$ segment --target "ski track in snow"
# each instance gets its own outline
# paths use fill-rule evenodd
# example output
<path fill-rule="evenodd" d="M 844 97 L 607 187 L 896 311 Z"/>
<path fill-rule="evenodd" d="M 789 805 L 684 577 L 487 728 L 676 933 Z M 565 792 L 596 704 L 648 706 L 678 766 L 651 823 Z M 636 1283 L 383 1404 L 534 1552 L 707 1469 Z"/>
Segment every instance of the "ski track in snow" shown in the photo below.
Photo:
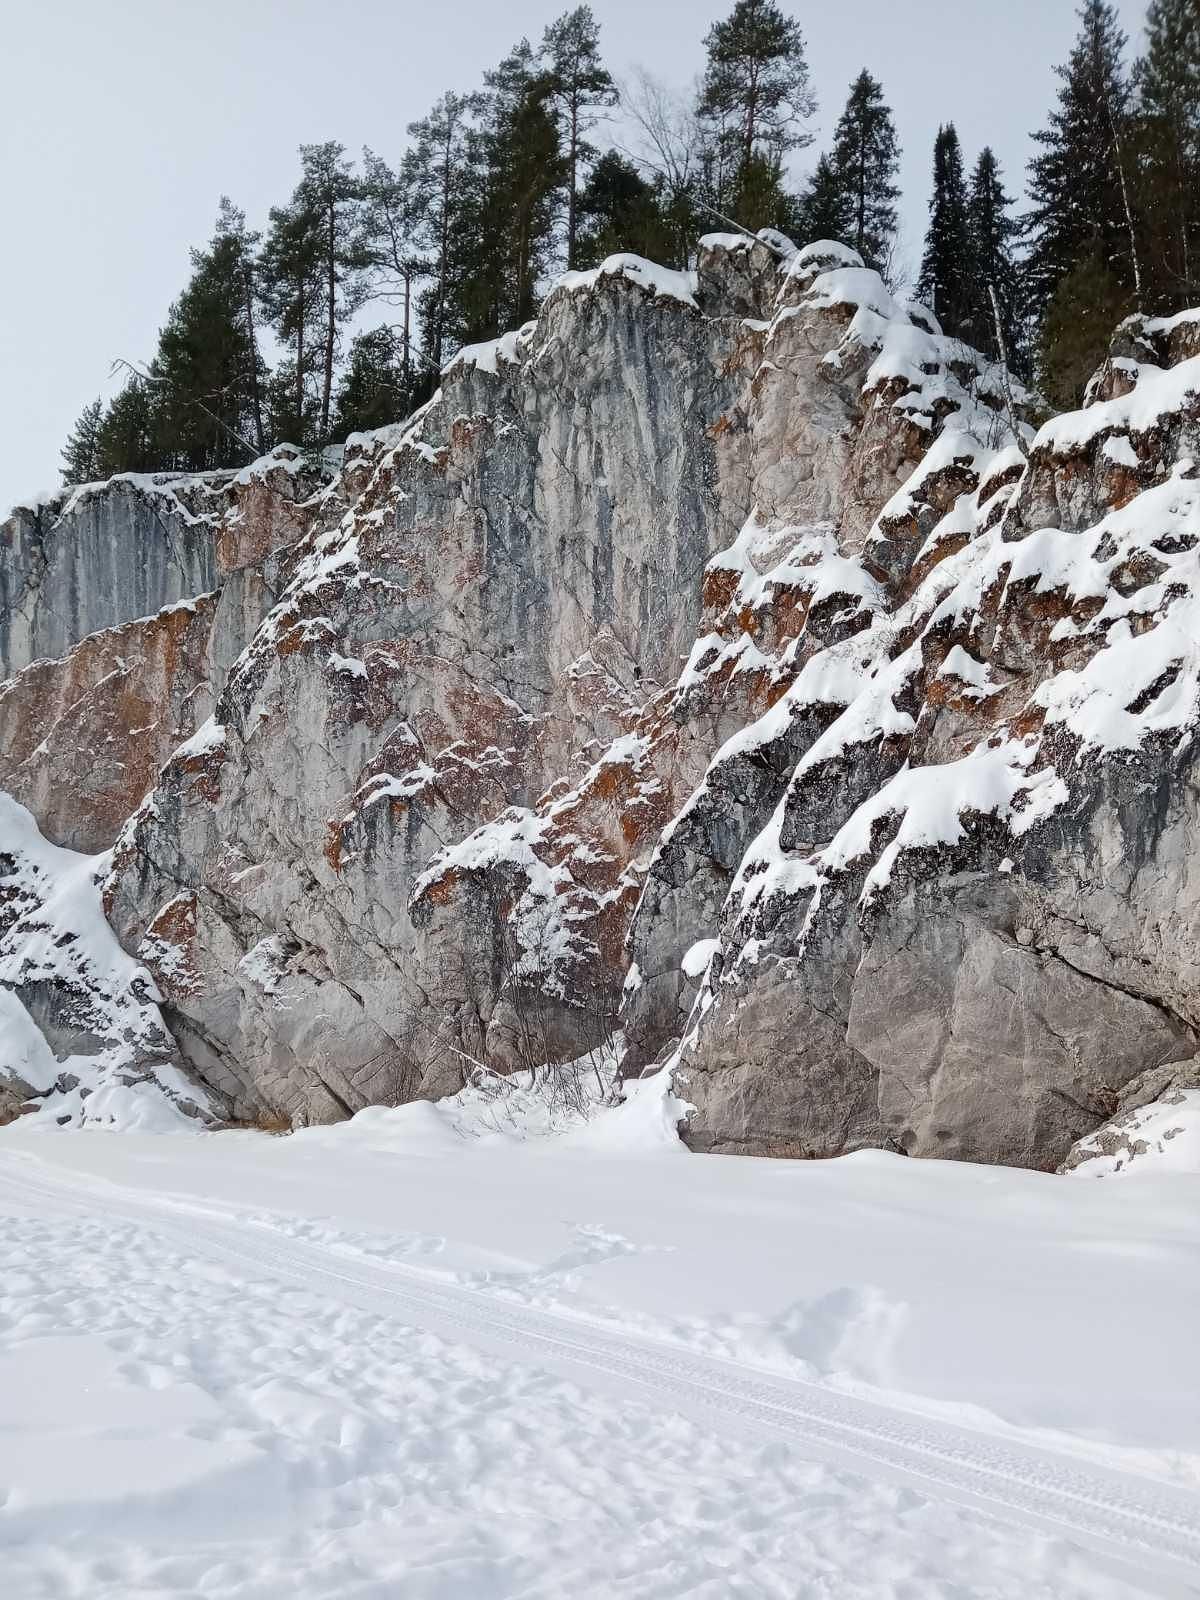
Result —
<path fill-rule="evenodd" d="M 32 1358 L 32 1381 L 62 1388 L 71 1415 L 72 1340 L 79 1341 L 81 1373 L 102 1353 L 134 1395 L 157 1397 L 163 1480 L 140 1491 L 89 1488 L 72 1499 L 70 1472 L 53 1471 L 44 1499 L 5 1491 L 5 1433 L 0 1430 L 0 1561 L 11 1600 L 133 1600 L 137 1595 L 449 1600 L 551 1595 L 929 1597 L 1181 1595 L 1200 1593 L 1200 1500 L 1181 1490 L 745 1367 L 447 1280 L 394 1260 L 379 1262 L 219 1209 L 44 1170 L 34 1157 L 0 1157 L 0 1351 Z M 63 1443 L 64 1459 L 103 1461 L 139 1428 L 135 1403 L 125 1427 L 101 1426 Z"/>

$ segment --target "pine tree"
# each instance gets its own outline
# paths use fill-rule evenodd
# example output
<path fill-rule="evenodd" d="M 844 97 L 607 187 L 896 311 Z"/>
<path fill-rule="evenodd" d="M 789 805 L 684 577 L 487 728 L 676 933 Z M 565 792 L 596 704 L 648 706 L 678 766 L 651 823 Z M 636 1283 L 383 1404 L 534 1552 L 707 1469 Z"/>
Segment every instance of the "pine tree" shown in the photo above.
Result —
<path fill-rule="evenodd" d="M 566 264 L 569 270 L 576 266 L 579 195 L 582 167 L 596 156 L 585 136 L 594 124 L 594 111 L 614 105 L 619 97 L 614 81 L 600 59 L 599 29 L 589 5 L 582 5 L 562 15 L 546 29 L 540 51 L 548 73 L 549 97 L 560 121 L 564 152 L 567 206 L 566 229 Z"/>
<path fill-rule="evenodd" d="M 661 210 L 659 190 L 641 176 L 633 163 L 613 149 L 598 158 L 580 194 L 578 209 L 577 264 L 584 269 L 598 265 L 610 254 L 629 251 L 657 261 L 665 259 L 671 250 L 670 230 Z"/>
<path fill-rule="evenodd" d="M 1146 50 L 1135 69 L 1139 209 L 1147 241 L 1148 294 L 1153 308 L 1179 309 L 1200 298 L 1200 9 L 1194 0 L 1151 0 L 1146 20 Z"/>
<path fill-rule="evenodd" d="M 361 303 L 362 277 L 366 264 L 362 250 L 358 211 L 360 199 L 358 183 L 340 142 L 300 146 L 303 175 L 300 186 L 306 207 L 313 220 L 319 253 L 323 310 L 321 391 L 318 433 L 322 442 L 329 440 L 334 371 L 344 324 Z"/>
<path fill-rule="evenodd" d="M 560 151 L 557 126 L 549 103 L 549 85 L 527 40 L 522 40 L 486 78 L 478 145 L 480 161 L 471 187 L 460 176 L 461 200 L 467 212 L 456 248 L 458 271 L 449 296 L 450 326 L 456 339 L 463 344 L 493 337 L 528 320 L 535 310 L 537 282 L 551 255 L 556 202 L 565 178 L 565 161 Z"/>
<path fill-rule="evenodd" d="M 940 127 L 934 146 L 933 179 L 930 215 L 916 295 L 932 308 L 947 337 L 964 339 L 970 336 L 973 269 L 968 212 L 968 198 L 960 141 L 953 123 Z"/>
<path fill-rule="evenodd" d="M 1029 295 L 1039 321 L 1064 277 L 1086 259 L 1091 273 L 1098 263 L 1120 284 L 1132 287 L 1135 275 L 1122 184 L 1122 133 L 1125 126 L 1129 91 L 1121 60 L 1126 42 L 1110 0 L 1084 0 L 1079 11 L 1081 30 L 1066 64 L 1056 69 L 1061 81 L 1057 105 L 1044 129 L 1032 135 L 1041 150 L 1029 165 L 1028 191 L 1031 205 L 1025 225 L 1029 246 L 1026 268 Z"/>
<path fill-rule="evenodd" d="M 414 369 L 413 351 L 416 287 L 429 275 L 430 267 L 421 236 L 420 186 L 415 151 L 407 151 L 396 171 L 370 149 L 364 149 L 359 224 L 361 236 L 355 253 L 364 264 L 363 297 L 377 299 L 401 310 L 400 365 L 406 385 L 411 380 Z"/>
<path fill-rule="evenodd" d="M 61 453 L 63 464 L 61 474 L 64 486 L 71 487 L 94 481 L 101 476 L 99 446 L 103 412 L 102 400 L 98 397 L 84 409 L 74 425 Z"/>
<path fill-rule="evenodd" d="M 894 181 L 899 166 L 900 152 L 893 117 L 883 97 L 882 86 L 865 68 L 851 86 L 847 104 L 835 130 L 832 164 L 849 197 L 851 209 L 851 233 L 846 242 L 854 246 L 869 266 L 882 270 L 889 265 L 897 228 L 896 202 L 900 192 Z"/>
<path fill-rule="evenodd" d="M 991 295 L 993 289 L 1000 309 L 1000 335 L 1011 367 L 1022 379 L 1029 376 L 1023 331 L 1021 277 L 1013 252 L 1021 225 L 1009 214 L 1013 201 L 1004 191 L 1002 172 L 992 149 L 984 147 L 972 175 L 969 204 L 971 276 L 969 316 L 965 335 L 974 346 L 997 360 L 1002 354 Z"/>
<path fill-rule="evenodd" d="M 705 42 L 708 57 L 697 110 L 711 144 L 711 172 L 709 186 L 718 207 L 730 211 L 743 226 L 756 227 L 774 222 L 783 199 L 782 174 L 786 154 L 812 142 L 802 126 L 816 110 L 800 27 L 769 0 L 738 0 L 729 16 L 709 29 Z"/>
<path fill-rule="evenodd" d="M 288 354 L 273 372 L 269 387 L 270 432 L 274 441 L 287 440 L 300 446 L 312 443 L 319 431 L 319 412 L 313 397 L 312 381 L 320 351 L 321 317 L 321 243 L 318 218 L 309 196 L 301 186 L 285 207 L 272 208 L 260 262 L 259 285 L 265 317 Z"/>
<path fill-rule="evenodd" d="M 853 199 L 842 176 L 829 155 L 822 154 L 801 199 L 799 233 L 808 242 L 828 241 L 845 242 L 853 237 L 855 230 L 855 213 Z"/>
<path fill-rule="evenodd" d="M 458 274 L 458 252 L 464 241 L 468 218 L 480 181 L 480 140 L 475 124 L 481 97 L 446 93 L 426 118 L 408 125 L 408 133 L 412 141 L 413 201 L 418 228 L 417 242 L 429 262 L 431 282 L 420 301 L 422 342 L 426 363 L 435 374 L 440 371 L 454 337 L 450 326 L 452 294 Z"/>

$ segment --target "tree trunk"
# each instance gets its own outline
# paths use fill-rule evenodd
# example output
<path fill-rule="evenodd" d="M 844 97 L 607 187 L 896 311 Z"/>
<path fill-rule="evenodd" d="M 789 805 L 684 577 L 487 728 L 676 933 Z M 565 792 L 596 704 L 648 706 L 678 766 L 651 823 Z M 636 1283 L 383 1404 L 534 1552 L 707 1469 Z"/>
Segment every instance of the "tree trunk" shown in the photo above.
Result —
<path fill-rule="evenodd" d="M 262 411 L 258 364 L 258 355 L 253 306 L 253 283 L 251 270 L 247 269 L 245 276 L 246 309 L 251 359 L 251 394 L 257 447 L 260 455 L 264 453 L 266 448 Z"/>
<path fill-rule="evenodd" d="M 439 260 L 439 276 L 434 345 L 434 364 L 439 375 L 442 367 L 445 309 L 448 271 L 449 205 L 448 200 L 450 180 L 450 141 L 448 137 L 445 145 L 441 205 Z"/>
<path fill-rule="evenodd" d="M 577 97 L 573 96 L 571 102 L 571 120 L 570 129 L 567 257 L 567 270 L 573 270 L 575 266 L 577 223 L 577 176 L 578 154 L 578 104 Z"/>
<path fill-rule="evenodd" d="M 1005 335 L 1000 301 L 993 281 L 989 280 L 987 288 L 994 324 L 994 334 L 1003 373 L 1003 384 L 1008 422 L 1016 446 L 1023 458 L 1027 458 L 1013 394 L 1009 361 L 1010 357 Z"/>
<path fill-rule="evenodd" d="M 327 443 L 328 435 L 336 328 L 336 229 L 334 196 L 331 189 L 328 206 L 327 309 L 327 326 L 325 348 L 323 392 L 321 418 L 321 443 Z"/>
<path fill-rule="evenodd" d="M 1145 310 L 1142 271 L 1134 217 L 1127 182 L 1116 120 L 1110 104 L 1108 111 L 1119 184 L 1129 239 L 1135 287 L 1135 297 L 1137 309 L 1140 313 Z"/>
<path fill-rule="evenodd" d="M 743 138 L 743 172 L 747 169 L 752 158 L 757 120 L 757 79 L 755 75 L 751 81 L 748 91 Z"/>
<path fill-rule="evenodd" d="M 857 232 L 856 248 L 863 255 L 865 242 L 865 186 L 866 133 L 865 119 L 860 122 L 860 155 L 858 177 Z"/>
<path fill-rule="evenodd" d="M 302 436 L 304 429 L 303 400 L 304 396 L 304 338 L 306 305 L 303 287 L 300 288 L 298 300 L 298 322 L 295 391 L 295 412 L 298 431 Z M 304 441 L 302 437 L 295 442 L 302 444 Z"/>

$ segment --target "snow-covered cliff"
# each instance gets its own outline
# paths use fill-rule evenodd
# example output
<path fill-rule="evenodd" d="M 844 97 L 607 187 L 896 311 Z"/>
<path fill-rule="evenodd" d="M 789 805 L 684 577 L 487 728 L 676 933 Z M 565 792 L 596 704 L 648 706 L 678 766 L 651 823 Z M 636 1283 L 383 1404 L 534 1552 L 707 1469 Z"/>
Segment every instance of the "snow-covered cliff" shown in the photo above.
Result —
<path fill-rule="evenodd" d="M 131 962 L 130 1004 L 157 1004 L 205 1116 L 327 1121 L 367 1104 L 446 1092 L 472 1070 L 570 1058 L 620 1031 L 627 1074 L 671 1058 L 696 1148 L 817 1156 L 863 1145 L 1052 1167 L 1119 1108 L 1127 1084 L 1195 1055 L 1200 1013 L 1200 836 L 1194 744 L 1200 696 L 1200 317 L 1125 324 L 1083 410 L 1036 427 L 1032 400 L 839 247 L 711 235 L 686 276 L 625 256 L 558 284 L 531 325 L 453 361 L 434 400 L 405 425 L 351 441 L 337 473 L 284 451 L 244 473 L 187 485 L 120 481 L 3 525 L 9 679 L 0 689 L 0 777 L 56 845 L 113 852 L 103 891 L 108 917 Z M 54 1051 L 53 1029 L 5 967 L 0 982 Z M 101 561 L 150 575 L 125 589 L 99 572 Z M 26 1082 L 48 1113 L 61 1089 Z"/>

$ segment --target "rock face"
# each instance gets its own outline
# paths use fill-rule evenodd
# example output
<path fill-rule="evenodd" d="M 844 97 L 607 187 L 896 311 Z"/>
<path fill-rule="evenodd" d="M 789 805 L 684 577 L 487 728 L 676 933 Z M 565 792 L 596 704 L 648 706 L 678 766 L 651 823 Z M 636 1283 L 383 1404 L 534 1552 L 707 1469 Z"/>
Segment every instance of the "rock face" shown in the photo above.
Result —
<path fill-rule="evenodd" d="M 740 437 L 727 416 L 753 372 L 739 363 L 740 319 L 703 315 L 688 278 L 635 264 L 564 285 L 549 297 L 537 324 L 495 345 L 464 352 L 446 373 L 441 393 L 398 440 L 355 465 L 345 515 L 308 535 L 289 585 L 226 684 L 208 732 L 173 758 L 118 844 L 108 899 L 120 937 L 157 972 L 168 962 L 171 1023 L 182 1046 L 239 1117 L 266 1103 L 298 1120 L 326 1120 L 368 1103 L 460 1084 L 464 1060 L 576 1054 L 611 1024 L 621 989 L 621 938 L 637 885 L 625 879 L 631 835 L 641 826 L 647 853 L 664 808 L 636 732 L 648 692 L 669 687 L 696 634 L 703 566 L 733 536 L 750 503 Z M 483 823 L 494 824 L 486 839 L 438 853 Z M 554 818 L 526 809 L 554 789 Z"/>
<path fill-rule="evenodd" d="M 196 477 L 129 475 L 69 492 L 32 510 L 19 507 L 0 528 L 0 654 L 10 675 L 0 685 L 0 787 L 32 809 L 50 840 L 92 855 L 112 845 L 126 819 L 152 786 L 160 765 L 208 717 L 228 671 L 282 588 L 287 549 L 325 509 L 330 467 L 284 447 L 243 472 Z"/>
<path fill-rule="evenodd" d="M 166 608 L 152 616 L 89 635 L 62 658 L 35 662 L 0 686 L 0 785 L 36 813 L 45 832 L 57 842 L 92 855 L 112 843 L 127 816 L 153 784 L 160 765 L 194 729 L 197 714 L 208 709 L 210 675 L 208 653 L 217 596 L 208 594 Z"/>
<path fill-rule="evenodd" d="M 211 530 L 187 505 L 185 492 L 175 493 L 169 478 L 132 476 L 78 490 L 33 508 L 17 508 L 0 527 L 0 670 L 7 676 L 41 658 L 61 655 L 88 634 L 135 619 L 214 588 L 216 567 Z"/>
<path fill-rule="evenodd" d="M 1200 404 L 1200 363 L 1190 358 L 1171 368 L 1124 362 L 1125 394 L 1048 424 L 1029 442 L 1027 466 L 1015 477 L 1009 450 L 974 456 L 953 437 L 970 413 L 962 400 L 898 500 L 883 510 L 860 555 L 865 570 L 886 569 L 883 603 L 853 642 L 815 655 L 759 734 L 747 729 L 716 757 L 708 786 L 751 745 L 773 741 L 836 682 L 835 719 L 789 768 L 769 820 L 747 818 L 744 855 L 715 925 L 701 908 L 682 937 L 712 933 L 720 940 L 689 1021 L 680 1070 L 697 1110 L 688 1133 L 701 1148 L 817 1154 L 877 1142 L 913 1153 L 1051 1166 L 1113 1110 L 1123 1085 L 1143 1070 L 1191 1056 L 1200 1015 L 1200 893 L 1194 735 L 1198 708 L 1197 595 L 1200 490 L 1193 455 Z M 908 501 L 950 452 L 962 477 L 924 523 L 924 542 L 908 569 L 894 558 L 909 533 Z M 653 949 L 654 921 L 640 937 Z"/>
<path fill-rule="evenodd" d="M 561 281 L 526 329 L 458 355 L 433 401 L 404 426 L 350 441 L 336 477 L 286 452 L 241 474 L 168 485 L 125 481 L 7 523 L 8 682 L 0 691 L 0 777 L 60 844 L 113 851 L 104 904 L 121 943 L 161 996 L 163 1018 L 205 1105 L 224 1117 L 328 1121 L 368 1104 L 454 1090 L 479 1063 L 498 1070 L 576 1056 L 621 1030 L 627 1073 L 672 1058 L 695 1148 L 816 1157 L 862 1146 L 1052 1167 L 1114 1112 L 1129 1081 L 1194 1056 L 1200 1016 L 1200 839 L 1193 733 L 1200 718 L 1200 318 L 1124 324 L 1081 412 L 1031 428 L 1028 397 L 839 247 L 711 235 L 689 275 L 623 256 Z M 80 510 L 166 495 L 197 553 L 140 597 L 117 590 L 51 624 L 63 565 L 98 562 Z M 106 529 L 127 551 L 161 538 L 141 509 Z M 89 741 L 97 758 L 76 772 L 70 754 Z"/>

